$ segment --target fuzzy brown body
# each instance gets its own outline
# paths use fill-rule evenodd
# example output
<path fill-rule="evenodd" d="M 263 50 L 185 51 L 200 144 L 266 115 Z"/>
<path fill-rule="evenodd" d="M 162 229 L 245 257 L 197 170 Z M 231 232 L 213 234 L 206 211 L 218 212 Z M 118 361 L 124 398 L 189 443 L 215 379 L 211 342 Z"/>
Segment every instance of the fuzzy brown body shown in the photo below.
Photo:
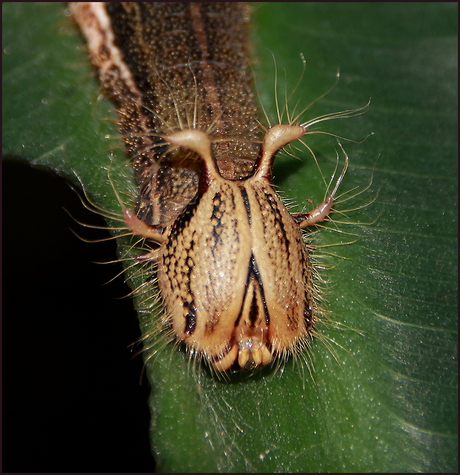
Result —
<path fill-rule="evenodd" d="M 126 148 L 133 161 L 140 187 L 138 215 L 144 222 L 154 225 L 167 222 L 176 217 L 197 193 L 199 171 L 196 158 L 184 150 L 168 151 L 162 135 L 191 126 L 206 131 L 213 139 L 213 153 L 223 176 L 230 179 L 237 179 L 248 175 L 257 156 L 260 140 L 257 109 L 251 87 L 249 71 L 247 33 L 248 7 L 240 3 L 179 3 L 93 3 L 71 4 L 73 14 L 86 36 L 93 61 L 98 69 L 102 85 L 107 93 L 119 105 L 120 129 L 125 135 Z"/>
<path fill-rule="evenodd" d="M 136 214 L 124 209 L 126 224 L 132 232 L 158 244 L 160 248 L 142 258 L 158 263 L 158 283 L 165 307 L 165 320 L 178 340 L 184 342 L 191 353 L 202 358 L 218 371 L 264 365 L 294 352 L 299 346 L 308 346 L 313 331 L 315 291 L 312 268 L 301 229 L 325 218 L 331 209 L 333 194 L 311 214 L 291 216 L 271 186 L 271 168 L 277 151 L 306 132 L 306 126 L 275 125 L 260 141 L 257 113 L 250 85 L 247 55 L 247 6 L 233 3 L 162 3 L 109 4 L 71 3 L 72 12 L 88 41 L 89 49 L 105 90 L 119 105 L 120 127 L 137 173 L 140 190 Z"/>

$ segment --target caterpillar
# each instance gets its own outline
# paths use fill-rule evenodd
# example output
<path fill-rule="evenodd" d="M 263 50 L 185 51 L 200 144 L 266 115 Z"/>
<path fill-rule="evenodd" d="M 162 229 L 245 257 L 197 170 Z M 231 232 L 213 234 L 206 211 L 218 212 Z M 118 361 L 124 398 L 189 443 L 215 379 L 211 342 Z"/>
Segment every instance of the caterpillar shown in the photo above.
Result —
<path fill-rule="evenodd" d="M 314 125 L 325 120 L 354 116 L 365 108 L 330 114 L 303 123 L 273 124 L 261 139 L 256 103 L 252 89 L 247 35 L 249 10 L 245 4 L 229 2 L 207 3 L 69 3 L 73 15 L 87 41 L 90 54 L 105 92 L 118 105 L 119 125 L 140 187 L 135 210 L 123 207 L 124 222 L 132 234 L 140 236 L 150 244 L 150 250 L 136 259 L 155 264 L 158 287 L 164 307 L 163 323 L 191 354 L 204 361 L 217 373 L 265 366 L 309 346 L 314 333 L 318 298 L 312 263 L 302 230 L 324 220 L 329 214 L 348 165 L 348 156 L 332 191 L 321 204 L 308 213 L 291 214 L 272 186 L 272 167 L 277 152 L 288 144 L 301 138 Z"/>

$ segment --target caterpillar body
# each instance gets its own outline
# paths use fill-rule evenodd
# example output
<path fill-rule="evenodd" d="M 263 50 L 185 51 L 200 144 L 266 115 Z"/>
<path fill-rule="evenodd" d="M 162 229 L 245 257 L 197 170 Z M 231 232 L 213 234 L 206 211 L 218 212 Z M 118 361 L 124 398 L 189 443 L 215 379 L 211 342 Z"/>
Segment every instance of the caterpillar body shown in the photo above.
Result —
<path fill-rule="evenodd" d="M 272 166 L 277 151 L 303 136 L 311 125 L 332 118 L 354 116 L 363 110 L 346 111 L 297 125 L 277 124 L 269 128 L 260 140 L 258 114 L 251 88 L 247 43 L 248 7 L 238 3 L 84 3 L 70 3 L 71 11 L 85 37 L 104 90 L 118 104 L 119 124 L 140 186 L 136 210 L 123 208 L 125 222 L 130 231 L 151 243 L 152 249 L 138 260 L 156 262 L 159 291 L 165 308 L 164 323 L 192 354 L 205 361 L 218 373 L 267 365 L 309 346 L 315 326 L 317 292 L 307 245 L 301 230 L 323 220 L 328 216 L 348 164 L 348 158 L 331 194 L 311 212 L 291 215 L 272 187 Z"/>

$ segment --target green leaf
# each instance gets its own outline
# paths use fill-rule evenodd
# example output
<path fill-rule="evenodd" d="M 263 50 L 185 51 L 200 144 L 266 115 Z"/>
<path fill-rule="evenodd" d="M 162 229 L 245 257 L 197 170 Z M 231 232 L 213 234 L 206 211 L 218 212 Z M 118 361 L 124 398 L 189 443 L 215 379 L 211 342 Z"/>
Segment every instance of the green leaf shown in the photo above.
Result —
<path fill-rule="evenodd" d="M 289 362 L 276 372 L 268 369 L 253 376 L 217 382 L 201 367 L 191 367 L 185 354 L 169 345 L 146 364 L 152 391 L 152 447 L 162 471 L 328 471 L 457 471 L 457 3 L 268 3 L 254 6 L 255 72 L 262 102 L 272 118 L 276 117 L 273 54 L 278 72 L 280 105 L 284 105 L 284 90 L 293 91 L 303 70 L 299 52 L 307 59 L 306 75 L 288 104 L 303 108 L 332 86 L 338 66 L 342 70 L 339 84 L 302 116 L 310 118 L 330 112 L 363 106 L 372 97 L 370 112 L 357 118 L 323 124 L 322 129 L 359 142 L 371 132 L 376 133 L 361 144 L 341 141 L 351 160 L 341 191 L 364 189 L 373 177 L 371 188 L 337 208 L 362 207 L 321 228 L 315 239 L 318 254 L 333 253 L 324 258 L 327 266 L 319 275 L 329 282 L 326 301 L 330 323 L 321 325 L 309 357 L 315 366 Z M 116 188 L 133 196 L 132 175 L 120 146 L 103 138 L 115 130 L 106 119 L 114 116 L 109 102 L 97 100 L 97 84 L 86 61 L 86 52 L 75 47 L 84 43 L 58 4 L 12 4 L 3 6 L 3 156 L 53 170 L 77 183 L 73 171 L 77 172 L 94 202 L 107 209 L 120 210 L 106 175 L 110 163 Z M 326 188 L 310 154 L 303 149 L 297 153 L 301 160 L 280 156 L 275 167 L 276 183 L 287 197 L 302 205 L 311 199 L 318 204 Z M 307 138 L 327 179 L 334 170 L 336 141 L 328 136 L 312 135 Z M 144 332 L 153 325 L 152 317 L 140 316 Z"/>

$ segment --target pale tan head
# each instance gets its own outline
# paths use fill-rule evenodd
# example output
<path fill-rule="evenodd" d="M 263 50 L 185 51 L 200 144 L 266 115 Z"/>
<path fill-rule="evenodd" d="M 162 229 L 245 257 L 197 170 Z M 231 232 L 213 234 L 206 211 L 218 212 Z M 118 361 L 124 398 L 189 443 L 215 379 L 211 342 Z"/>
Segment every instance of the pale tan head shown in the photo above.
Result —
<path fill-rule="evenodd" d="M 253 174 L 244 180 L 233 181 L 222 178 L 211 152 L 211 141 L 205 132 L 189 129 L 166 136 L 165 140 L 172 145 L 186 148 L 197 153 L 201 164 L 201 180 L 199 196 L 167 230 L 168 235 L 158 267 L 158 280 L 168 314 L 168 320 L 175 333 L 195 354 L 199 354 L 218 371 L 226 371 L 235 367 L 250 368 L 270 364 L 275 356 L 293 351 L 298 341 L 310 337 L 313 320 L 312 312 L 313 298 L 311 266 L 300 229 L 271 186 L 271 169 L 276 152 L 287 143 L 302 136 L 306 130 L 299 126 L 278 125 L 267 130 Z"/>

